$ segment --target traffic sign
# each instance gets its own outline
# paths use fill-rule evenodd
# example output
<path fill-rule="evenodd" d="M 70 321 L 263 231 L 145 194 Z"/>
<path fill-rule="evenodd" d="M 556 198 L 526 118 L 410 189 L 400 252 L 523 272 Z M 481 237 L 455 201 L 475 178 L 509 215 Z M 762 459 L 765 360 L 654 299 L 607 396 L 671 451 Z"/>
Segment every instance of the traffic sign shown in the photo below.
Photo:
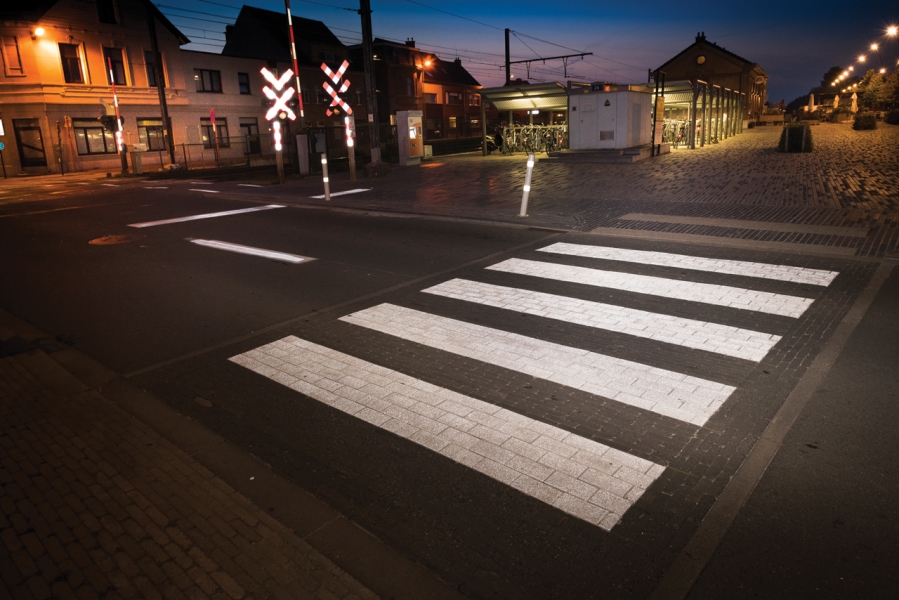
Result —
<path fill-rule="evenodd" d="M 296 92 L 292 87 L 288 87 L 279 95 L 283 88 L 293 74 L 289 68 L 279 79 L 266 68 L 262 68 L 261 72 L 264 77 L 275 88 L 273 89 L 267 86 L 263 86 L 263 93 L 274 103 L 265 116 L 266 120 L 271 121 L 280 114 L 292 120 L 296 120 L 296 115 L 289 105 L 289 101 Z"/>
<path fill-rule="evenodd" d="M 342 107 L 347 115 L 352 115 L 352 109 L 339 95 L 347 91 L 350 85 L 350 82 L 347 78 L 338 90 L 334 90 L 327 82 L 323 82 L 322 86 L 328 93 L 332 97 L 332 101 L 326 113 L 327 117 L 332 115 L 331 108 L 338 106 Z M 322 63 L 321 68 L 328 78 L 336 85 L 337 85 L 349 66 L 348 61 L 344 60 L 337 72 L 333 72 L 325 63 Z"/>
<path fill-rule="evenodd" d="M 1 141 L 0 143 L 0 151 L 2 151 L 5 147 L 3 143 Z"/>

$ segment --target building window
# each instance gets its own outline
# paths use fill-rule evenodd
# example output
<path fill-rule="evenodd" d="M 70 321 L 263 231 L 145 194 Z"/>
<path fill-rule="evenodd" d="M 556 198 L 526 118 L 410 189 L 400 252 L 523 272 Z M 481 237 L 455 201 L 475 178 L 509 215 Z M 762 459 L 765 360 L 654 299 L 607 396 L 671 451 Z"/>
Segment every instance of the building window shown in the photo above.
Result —
<path fill-rule="evenodd" d="M 436 104 L 438 103 L 437 94 L 435 93 L 425 93 L 424 95 L 424 99 L 425 103 L 432 104 Z"/>
<path fill-rule="evenodd" d="M 99 22 L 110 24 L 117 24 L 113 0 L 96 0 L 97 10 Z"/>
<path fill-rule="evenodd" d="M 73 127 L 75 135 L 77 151 L 79 155 L 108 154 L 115 154 L 117 151 L 114 133 L 107 131 L 99 121 L 94 119 L 73 119 Z"/>
<path fill-rule="evenodd" d="M 221 148 L 228 148 L 230 144 L 227 122 L 227 118 L 216 118 L 215 129 L 218 136 L 218 146 Z M 214 144 L 213 131 L 213 126 L 209 118 L 201 118 L 201 132 L 204 148 L 213 148 Z"/>
<path fill-rule="evenodd" d="M 471 94 L 469 97 L 469 106 L 480 106 L 481 103 L 481 99 L 479 94 Z"/>
<path fill-rule="evenodd" d="M 304 105 L 310 103 L 311 94 L 308 88 L 302 88 L 302 92 L 301 92 Z"/>
<path fill-rule="evenodd" d="M 334 63 L 338 61 L 338 57 L 332 52 L 328 52 L 320 51 L 319 54 L 319 59 L 327 63 Z"/>
<path fill-rule="evenodd" d="M 363 106 L 363 93 L 361 90 L 357 90 L 356 93 L 356 104 L 361 106 L 362 104 Z"/>
<path fill-rule="evenodd" d="M 80 49 L 79 45 L 60 43 L 59 47 L 64 79 L 66 83 L 84 83 Z"/>
<path fill-rule="evenodd" d="M 220 71 L 214 70 L 194 69 L 194 76 L 196 84 L 196 91 L 210 93 L 222 93 L 221 78 Z"/>
<path fill-rule="evenodd" d="M 462 105 L 462 94 L 457 92 L 446 92 L 446 99 L 445 103 L 448 105 Z"/>
<path fill-rule="evenodd" d="M 107 79 L 110 84 L 114 83 L 117 85 L 126 85 L 124 58 L 123 57 L 123 50 L 119 48 L 109 48 L 103 47 L 104 67 L 107 72 Z M 112 69 L 111 73 L 114 79 L 110 81 L 110 69 L 109 64 L 111 60 Z"/>
<path fill-rule="evenodd" d="M 453 116 L 449 116 L 451 117 L 448 117 L 448 129 L 456 129 L 457 127 L 457 117 Z"/>
<path fill-rule="evenodd" d="M 18 45 L 17 41 L 17 37 L 14 36 L 2 37 L 2 52 L 5 71 L 5 76 L 23 76 L 24 72 Z"/>
<path fill-rule="evenodd" d="M 163 78 L 162 82 L 164 87 L 166 84 L 164 70 L 161 68 L 157 69 L 154 52 L 150 51 L 145 51 L 145 60 L 148 83 L 149 87 L 157 87 L 158 83 L 156 77 L 157 71 L 161 74 Z"/>
<path fill-rule="evenodd" d="M 164 125 L 162 118 L 138 118 L 137 121 L 138 134 L 140 143 L 146 145 L 147 149 L 153 151 L 165 150 L 166 148 Z"/>
<path fill-rule="evenodd" d="M 244 73 L 238 72 L 237 74 L 239 89 L 240 94 L 247 95 L 251 94 L 250 81 L 248 73 Z"/>
<path fill-rule="evenodd" d="M 415 96 L 414 85 L 413 79 L 411 78 L 407 78 L 406 81 L 406 95 L 409 96 Z"/>

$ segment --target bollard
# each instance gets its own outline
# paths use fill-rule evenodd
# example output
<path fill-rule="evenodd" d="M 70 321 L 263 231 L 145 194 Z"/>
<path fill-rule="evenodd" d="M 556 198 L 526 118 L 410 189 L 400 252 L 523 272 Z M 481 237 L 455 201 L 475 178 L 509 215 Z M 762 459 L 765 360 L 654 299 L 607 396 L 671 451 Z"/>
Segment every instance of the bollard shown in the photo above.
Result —
<path fill-rule="evenodd" d="M 530 190 L 531 178 L 533 169 L 535 162 L 535 154 L 529 154 L 528 156 L 526 176 L 523 192 L 521 207 L 519 217 L 527 217 L 528 199 Z"/>
<path fill-rule="evenodd" d="M 322 152 L 321 157 L 321 161 L 323 172 L 323 179 L 325 194 L 325 200 L 330 202 L 330 193 L 328 171 L 326 154 Z"/>

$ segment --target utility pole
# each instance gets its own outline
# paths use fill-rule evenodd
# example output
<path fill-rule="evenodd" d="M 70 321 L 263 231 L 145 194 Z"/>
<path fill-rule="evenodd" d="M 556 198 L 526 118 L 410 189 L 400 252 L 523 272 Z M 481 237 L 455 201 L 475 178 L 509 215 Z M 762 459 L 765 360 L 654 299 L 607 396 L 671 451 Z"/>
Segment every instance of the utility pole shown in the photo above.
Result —
<path fill-rule="evenodd" d="M 163 125 L 167 142 L 166 144 L 170 159 L 170 164 L 175 165 L 174 144 L 173 133 L 167 107 L 165 92 L 165 80 L 161 54 L 159 48 L 155 24 L 155 16 L 152 9 L 147 9 L 148 21 L 148 26 L 151 39 L 152 52 L 154 57 L 154 72 L 163 121 Z"/>
<path fill-rule="evenodd" d="M 509 85 L 511 80 L 511 74 L 510 51 L 510 29 L 506 28 L 505 31 L 505 77 L 506 85 Z"/>
<path fill-rule="evenodd" d="M 370 132 L 371 153 L 372 165 L 378 167 L 381 163 L 379 136 L 379 125 L 374 73 L 371 18 L 370 0 L 360 0 L 360 8 L 359 13 L 361 17 L 363 54 L 363 66 L 365 74 L 365 87 L 368 104 L 368 121 Z"/>

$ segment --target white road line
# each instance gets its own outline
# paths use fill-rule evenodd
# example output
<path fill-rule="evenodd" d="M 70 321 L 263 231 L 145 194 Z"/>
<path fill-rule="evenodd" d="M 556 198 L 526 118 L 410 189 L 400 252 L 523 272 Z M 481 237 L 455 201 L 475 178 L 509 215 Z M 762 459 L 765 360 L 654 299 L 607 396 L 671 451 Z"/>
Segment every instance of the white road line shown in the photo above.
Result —
<path fill-rule="evenodd" d="M 700 283 L 594 269 L 519 259 L 510 259 L 485 268 L 493 270 L 646 294 L 761 312 L 797 318 L 813 303 L 813 299 L 713 284 Z"/>
<path fill-rule="evenodd" d="M 532 291 L 460 279 L 454 279 L 421 291 L 428 293 L 601 329 L 619 332 L 635 336 L 759 362 L 779 340 L 780 336 L 718 324 L 660 314 L 618 306 Z"/>
<path fill-rule="evenodd" d="M 701 426 L 712 416 L 734 391 L 734 387 L 630 361 L 490 328 L 388 304 L 382 304 L 344 317 L 340 320 L 448 352 L 464 356 L 602 396 L 626 404 Z"/>
<path fill-rule="evenodd" d="M 219 191 L 215 190 L 199 189 L 195 189 L 191 188 L 187 191 L 194 191 L 208 193 L 220 193 Z"/>
<path fill-rule="evenodd" d="M 432 450 L 574 516 L 609 531 L 645 491 L 666 469 L 662 466 L 513 412 L 293 336 L 233 357 L 231 361 L 310 397 Z"/>
<path fill-rule="evenodd" d="M 127 226 L 138 228 L 149 227 L 191 221 L 212 218 L 269 210 L 284 207 L 284 205 L 277 205 L 273 204 L 263 206 L 212 213 L 203 214 L 163 220 L 130 224 Z"/>
<path fill-rule="evenodd" d="M 117 184 L 102 183 L 101 185 L 103 186 L 114 187 L 119 187 L 119 185 Z"/>
<path fill-rule="evenodd" d="M 345 195 L 358 193 L 362 192 L 371 191 L 371 187 L 366 189 L 355 189 L 344 191 L 338 192 L 334 192 L 330 193 L 330 196 L 333 197 Z M 323 195 L 319 195 L 317 196 L 311 196 L 311 198 L 316 199 L 322 199 L 326 197 Z"/>
<path fill-rule="evenodd" d="M 559 242 L 538 251 L 560 254 L 654 265 L 764 278 L 814 285 L 828 286 L 839 273 L 830 271 L 763 263 L 697 257 L 693 256 L 607 247 L 574 244 Z"/>
<path fill-rule="evenodd" d="M 222 241 L 190 238 L 185 238 L 190 242 L 198 245 L 232 252 L 290 262 L 296 264 L 315 260 L 308 257 L 241 245 Z"/>
<path fill-rule="evenodd" d="M 166 189 L 170 189 L 167 187 L 149 187 L 145 186 L 144 189 L 161 189 L 165 190 Z"/>
<path fill-rule="evenodd" d="M 255 187 L 257 188 L 262 187 L 264 186 L 253 184 L 237 184 L 238 186 L 245 187 Z"/>

